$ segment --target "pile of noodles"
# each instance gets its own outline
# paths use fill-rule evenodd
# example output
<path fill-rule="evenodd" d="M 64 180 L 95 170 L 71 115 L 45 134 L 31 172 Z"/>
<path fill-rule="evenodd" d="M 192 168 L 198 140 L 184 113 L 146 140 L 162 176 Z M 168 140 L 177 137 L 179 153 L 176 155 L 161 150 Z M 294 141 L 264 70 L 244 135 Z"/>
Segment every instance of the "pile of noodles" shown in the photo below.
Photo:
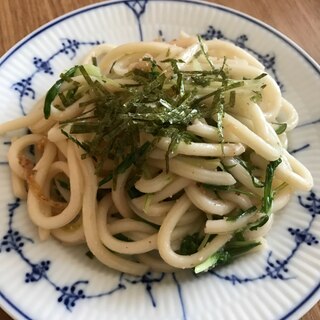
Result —
<path fill-rule="evenodd" d="M 162 136 L 156 138 L 141 129 L 138 147 L 147 141 L 152 142 L 152 146 L 139 168 L 133 163 L 113 179 L 101 183 L 104 177 L 115 170 L 116 165 L 113 159 L 105 159 L 102 170 L 97 174 L 97 160 L 92 156 L 83 157 L 84 152 L 75 141 L 61 131 L 61 123 L 88 113 L 92 105 L 80 106 L 91 98 L 87 92 L 67 108 L 54 107 L 62 103 L 58 95 L 53 102 L 50 116 L 46 119 L 43 112 L 44 98 L 26 116 L 0 125 L 0 134 L 21 128 L 29 128 L 29 133 L 13 140 L 8 155 L 12 178 L 12 185 L 15 196 L 26 200 L 30 219 L 38 227 L 40 238 L 44 240 L 51 236 L 66 244 L 86 244 L 94 256 L 106 266 L 126 273 L 141 275 L 150 270 L 169 272 L 177 269 L 194 268 L 225 248 L 235 235 L 241 233 L 242 241 L 261 242 L 273 223 L 273 214 L 282 209 L 296 190 L 309 190 L 312 186 L 312 178 L 308 170 L 287 151 L 287 133 L 297 125 L 298 115 L 293 106 L 283 98 L 278 85 L 270 75 L 265 75 L 260 81 L 263 85 L 260 101 L 251 99 L 252 91 L 236 88 L 235 106 L 224 111 L 219 127 L 218 114 L 213 114 L 210 121 L 206 118 L 196 118 L 189 123 L 186 130 L 197 137 L 199 141 L 180 141 L 168 156 L 171 137 Z M 93 56 L 102 75 L 112 80 L 100 83 L 110 92 L 120 91 L 132 81 L 125 76 L 133 69 L 149 69 L 144 58 L 152 59 L 164 72 L 173 73 L 169 60 L 174 58 L 180 71 L 206 71 L 213 67 L 218 71 L 224 63 L 231 79 L 256 79 L 265 72 L 262 64 L 242 49 L 230 43 L 219 40 L 205 41 L 201 44 L 196 37 L 183 36 L 171 42 L 149 42 L 133 43 L 116 46 L 104 44 L 95 47 L 80 64 L 91 65 Z M 272 182 L 273 200 L 267 221 L 256 228 L 249 227 L 267 213 L 261 211 L 265 194 L 264 188 L 255 184 L 253 177 L 265 181 L 268 165 L 281 158 L 275 170 Z M 185 240 L 195 235 L 201 240 L 197 248 L 189 253 L 180 251 Z M 70 77 L 85 87 L 88 83 L 82 73 Z M 277 134 L 275 123 L 286 123 L 285 132 Z M 128 196 L 128 183 L 134 186 L 137 196 Z M 88 134 L 75 134 L 77 141 L 86 141 Z M 60 91 L 68 90 L 68 81 L 60 86 Z M 250 169 L 243 164 L 243 159 L 250 164 Z M 201 89 L 208 92 L 212 90 L 209 86 Z M 236 212 L 245 212 L 232 219 Z M 64 129 L 67 133 L 71 126 L 65 125 Z M 205 54 L 199 54 L 202 44 Z"/>

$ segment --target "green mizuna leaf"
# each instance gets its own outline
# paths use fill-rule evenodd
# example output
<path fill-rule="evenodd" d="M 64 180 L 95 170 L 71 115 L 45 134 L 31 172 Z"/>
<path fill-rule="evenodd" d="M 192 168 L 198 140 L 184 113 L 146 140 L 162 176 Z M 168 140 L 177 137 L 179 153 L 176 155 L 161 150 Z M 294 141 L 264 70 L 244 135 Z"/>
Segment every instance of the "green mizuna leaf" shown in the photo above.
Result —
<path fill-rule="evenodd" d="M 228 264 L 247 252 L 260 245 L 260 242 L 255 241 L 251 241 L 245 240 L 236 234 L 224 247 L 212 255 L 202 263 L 195 267 L 194 272 L 197 274 L 202 272 L 206 272 L 217 267 Z"/>
<path fill-rule="evenodd" d="M 204 237 L 202 236 L 198 233 L 193 233 L 195 234 L 185 236 L 181 243 L 180 248 L 178 252 L 182 255 L 190 255 L 197 252 L 200 245 Z"/>
<path fill-rule="evenodd" d="M 262 201 L 262 205 L 260 211 L 263 214 L 257 221 L 253 222 L 249 225 L 249 229 L 252 230 L 256 230 L 261 227 L 268 222 L 271 212 L 272 205 L 274 196 L 274 192 L 272 189 L 272 183 L 275 171 L 278 166 L 282 161 L 280 157 L 278 160 L 272 161 L 267 165 L 266 172 L 266 176 L 264 186 L 264 193 Z"/>
<path fill-rule="evenodd" d="M 53 101 L 59 93 L 61 85 L 71 77 L 73 76 L 78 69 L 78 66 L 74 66 L 60 76 L 61 78 L 58 80 L 56 82 L 49 90 L 46 95 L 44 105 L 44 110 L 43 108 L 45 120 L 46 119 L 48 119 L 50 115 L 51 111 L 51 106 Z"/>
<path fill-rule="evenodd" d="M 257 207 L 255 206 L 253 206 L 251 207 L 246 210 L 239 210 L 239 212 L 235 215 L 229 216 L 227 217 L 227 221 L 234 221 L 240 218 L 249 214 L 251 214 L 257 211 Z"/>
<path fill-rule="evenodd" d="M 277 125 L 277 129 L 276 127 L 275 131 L 277 134 L 278 135 L 279 135 L 286 131 L 287 127 L 287 123 L 274 123 L 272 124 Z"/>

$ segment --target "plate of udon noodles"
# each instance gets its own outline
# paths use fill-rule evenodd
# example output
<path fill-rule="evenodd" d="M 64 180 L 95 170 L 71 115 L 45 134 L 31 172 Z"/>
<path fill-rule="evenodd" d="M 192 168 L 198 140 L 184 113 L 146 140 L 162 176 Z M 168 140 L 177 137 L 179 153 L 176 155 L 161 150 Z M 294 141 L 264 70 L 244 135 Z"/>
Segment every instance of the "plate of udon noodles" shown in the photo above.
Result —
<path fill-rule="evenodd" d="M 12 48 L 0 61 L 1 154 L 0 287 L 1 306 L 17 319 L 298 319 L 319 299 L 320 238 L 319 147 L 319 66 L 297 45 L 274 29 L 246 15 L 221 6 L 195 1 L 115 1 L 96 4 L 65 15 L 40 28 Z"/>

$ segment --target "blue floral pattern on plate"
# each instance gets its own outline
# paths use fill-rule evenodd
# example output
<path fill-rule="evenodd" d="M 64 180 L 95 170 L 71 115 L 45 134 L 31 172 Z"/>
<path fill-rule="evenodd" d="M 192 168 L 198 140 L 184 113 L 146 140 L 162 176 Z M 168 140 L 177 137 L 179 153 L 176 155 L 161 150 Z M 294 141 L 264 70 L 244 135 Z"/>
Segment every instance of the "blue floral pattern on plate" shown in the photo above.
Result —
<path fill-rule="evenodd" d="M 25 115 L 24 98 L 36 99 L 36 93 L 32 86 L 32 82 L 35 76 L 43 72 L 50 75 L 54 75 L 53 67 L 51 66 L 51 62 L 57 57 L 62 54 L 67 55 L 72 60 L 76 55 L 78 49 L 83 46 L 93 46 L 101 44 L 101 41 L 87 41 L 87 42 L 64 38 L 65 39 L 61 39 L 61 47 L 48 58 L 44 59 L 39 57 L 33 57 L 33 64 L 35 69 L 30 75 L 18 81 L 12 85 L 13 89 L 18 92 L 19 98 L 19 104 L 22 114 Z"/>
<path fill-rule="evenodd" d="M 76 280 L 74 283 L 66 285 L 58 285 L 49 275 L 51 264 L 51 260 L 44 260 L 37 262 L 31 262 L 23 252 L 23 248 L 26 243 L 34 243 L 33 240 L 23 235 L 13 227 L 13 222 L 15 211 L 20 205 L 20 200 L 16 199 L 14 203 L 8 203 L 9 221 L 7 234 L 3 238 L 0 244 L 0 252 L 8 252 L 13 251 L 20 256 L 23 261 L 29 265 L 30 271 L 25 274 L 25 282 L 30 283 L 37 282 L 41 280 L 45 280 L 57 291 L 58 295 L 57 302 L 63 304 L 67 310 L 72 311 L 78 301 L 87 299 L 98 298 L 111 295 L 121 290 L 126 289 L 128 285 L 144 285 L 147 294 L 153 307 L 157 307 L 156 298 L 153 293 L 152 288 L 155 283 L 160 283 L 169 275 L 161 274 L 155 274 L 149 272 L 141 277 L 137 277 L 121 274 L 117 285 L 101 293 L 91 294 L 86 294 L 86 287 L 89 283 L 89 280 Z M 313 222 L 320 210 L 320 201 L 312 191 L 304 203 L 300 195 L 299 200 L 300 204 L 312 214 L 308 226 L 302 230 L 292 227 L 288 228 L 288 232 L 294 237 L 295 246 L 285 259 L 275 259 L 272 250 L 267 254 L 266 265 L 261 274 L 252 276 L 242 277 L 235 274 L 225 275 L 220 271 L 212 270 L 208 272 L 222 280 L 230 282 L 235 285 L 270 278 L 276 280 L 287 280 L 292 279 L 292 276 L 288 276 L 290 262 L 302 244 L 314 245 L 319 243 L 316 237 L 310 231 Z M 91 46 L 100 44 L 102 41 L 80 41 L 68 39 L 62 39 L 61 46 L 58 50 L 47 59 L 43 59 L 38 57 L 34 57 L 33 62 L 36 69 L 30 76 L 14 84 L 12 88 L 18 92 L 20 105 L 22 111 L 24 114 L 23 98 L 28 97 L 35 99 L 36 95 L 35 91 L 32 87 L 32 80 L 38 73 L 43 72 L 51 75 L 55 75 L 53 69 L 50 63 L 54 58 L 61 54 L 67 54 L 71 59 L 75 58 L 77 51 L 80 46 Z M 249 40 L 248 36 L 242 35 L 234 39 L 227 38 L 221 30 L 216 30 L 211 24 L 205 33 L 201 34 L 203 38 L 208 40 L 213 38 L 224 39 L 231 41 L 256 55 L 262 63 L 267 63 L 266 68 L 270 69 L 280 85 L 275 66 L 276 61 L 276 57 L 272 55 L 272 64 L 267 58 L 270 54 L 264 56 L 254 50 L 249 48 L 245 43 Z M 184 305 L 182 285 L 179 281 L 177 274 L 173 273 L 171 276 L 173 282 L 176 286 L 182 312 L 182 318 L 187 319 L 186 311 Z M 296 153 L 309 147 L 308 143 L 307 145 L 291 151 L 291 153 Z M 158 32 L 162 37 L 162 31 Z"/>
<path fill-rule="evenodd" d="M 7 233 L 3 237 L 0 243 L 0 253 L 3 252 L 9 253 L 13 251 L 31 268 L 25 275 L 25 283 L 31 283 L 43 280 L 56 290 L 58 294 L 57 302 L 63 304 L 67 310 L 72 311 L 78 301 L 88 299 L 105 297 L 126 289 L 129 285 L 143 285 L 153 307 L 157 306 L 156 299 L 152 290 L 154 285 L 163 281 L 167 277 L 171 277 L 172 281 L 176 285 L 178 297 L 181 307 L 183 320 L 187 318 L 183 296 L 182 284 L 178 279 L 178 274 L 153 273 L 149 272 L 142 276 L 133 276 L 120 273 L 118 280 L 118 284 L 111 288 L 102 292 L 94 294 L 86 294 L 86 287 L 89 283 L 89 280 L 77 280 L 71 284 L 66 284 L 62 285 L 58 284 L 51 278 L 49 273 L 51 262 L 50 260 L 43 260 L 38 262 L 34 262 L 29 259 L 24 252 L 23 248 L 27 243 L 31 244 L 35 243 L 32 239 L 24 235 L 14 227 L 14 220 L 16 212 L 20 205 L 20 201 L 18 198 L 13 202 L 8 204 L 8 214 L 9 216 Z M 299 203 L 305 210 L 310 217 L 309 222 L 304 229 L 289 227 L 288 231 L 294 239 L 295 244 L 285 259 L 274 259 L 272 250 L 267 254 L 266 265 L 261 274 L 253 276 L 241 277 L 235 274 L 225 275 L 219 271 L 213 270 L 209 271 L 208 273 L 217 277 L 222 280 L 230 282 L 234 285 L 261 280 L 268 278 L 275 280 L 289 280 L 295 277 L 288 275 L 291 261 L 294 257 L 302 245 L 319 245 L 319 240 L 310 230 L 315 220 L 320 214 L 320 200 L 312 190 L 307 197 L 298 196 Z"/>

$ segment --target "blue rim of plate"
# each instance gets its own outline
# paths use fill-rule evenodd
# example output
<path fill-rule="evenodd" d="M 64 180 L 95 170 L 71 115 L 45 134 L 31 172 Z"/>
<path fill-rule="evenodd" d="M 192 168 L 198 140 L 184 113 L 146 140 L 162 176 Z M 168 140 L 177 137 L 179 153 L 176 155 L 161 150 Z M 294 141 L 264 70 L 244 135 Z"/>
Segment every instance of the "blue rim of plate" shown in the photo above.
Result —
<path fill-rule="evenodd" d="M 270 32 L 283 41 L 293 49 L 320 75 L 320 65 L 307 53 L 295 43 L 286 36 L 274 28 L 259 20 L 244 13 L 224 6 L 211 3 L 192 0 L 160 0 L 163 2 L 177 2 L 204 6 L 232 14 L 248 21 Z M 73 17 L 102 7 L 106 7 L 123 3 L 125 3 L 129 0 L 118 0 L 114 1 L 109 1 L 91 5 L 72 11 L 57 18 L 43 25 L 30 34 L 25 37 L 10 49 L 4 56 L 0 58 L 0 67 L 18 50 L 27 43 L 38 35 L 57 24 Z M 29 316 L 13 303 L 0 289 L 0 297 L 7 305 L 5 311 L 11 313 L 12 315 L 16 313 L 20 315 L 25 319 L 32 320 Z M 287 319 L 293 315 L 313 297 L 320 289 L 320 281 L 311 292 L 296 306 L 280 319 L 281 320 Z M 308 305 L 305 311 L 308 311 L 313 305 Z M 158 0 L 148 0 L 151 1 L 160 1 Z"/>

